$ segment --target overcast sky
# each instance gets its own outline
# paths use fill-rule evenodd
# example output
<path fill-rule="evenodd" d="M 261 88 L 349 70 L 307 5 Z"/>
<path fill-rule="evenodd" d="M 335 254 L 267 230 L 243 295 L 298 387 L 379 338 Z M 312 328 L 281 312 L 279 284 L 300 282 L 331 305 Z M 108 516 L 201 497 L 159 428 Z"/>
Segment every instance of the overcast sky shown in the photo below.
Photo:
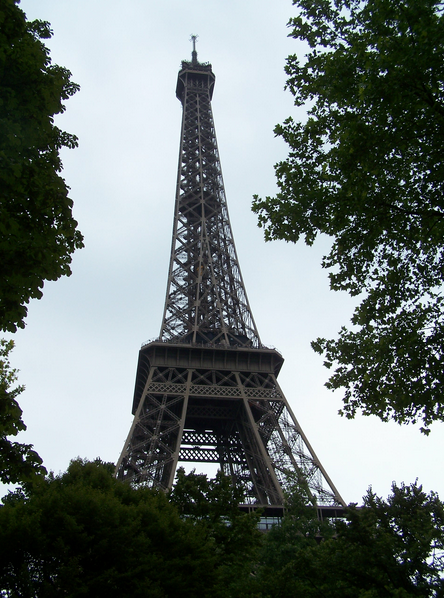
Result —
<path fill-rule="evenodd" d="M 353 422 L 340 417 L 341 393 L 326 390 L 327 371 L 309 345 L 317 336 L 332 337 L 351 316 L 353 304 L 347 295 L 329 292 L 327 275 L 319 263 L 329 244 L 322 239 L 312 248 L 280 242 L 266 243 L 251 210 L 252 195 L 272 195 L 276 190 L 273 164 L 286 157 L 286 145 L 272 134 L 274 126 L 290 115 L 298 116 L 289 92 L 284 91 L 286 55 L 305 52 L 303 47 L 288 37 L 287 21 L 295 12 L 289 0 L 85 0 L 23 0 L 20 5 L 30 19 L 49 20 L 55 33 L 49 44 L 53 61 L 71 70 L 82 90 L 67 102 L 67 111 L 56 124 L 79 137 L 79 149 L 63 151 L 64 177 L 71 188 L 75 216 L 85 239 L 85 248 L 74 255 L 71 277 L 45 285 L 43 300 L 31 302 L 26 329 L 17 333 L 12 361 L 27 389 L 20 399 L 28 429 L 21 439 L 34 445 L 49 470 L 65 471 L 70 459 L 78 456 L 116 462 L 130 427 L 136 365 L 140 344 L 159 335 L 164 303 L 171 241 L 182 104 L 175 97 L 176 80 L 181 60 L 191 58 L 190 34 L 198 34 L 198 59 L 211 62 L 216 76 L 213 109 L 233 233 L 252 311 L 263 343 L 281 350 L 285 361 L 279 380 L 289 402 L 317 454 L 345 501 L 359 503 L 370 484 L 379 495 L 388 496 L 392 481 L 409 483 L 418 478 L 427 491 L 435 490 L 444 498 L 443 466 L 444 426 L 435 424 L 428 439 L 414 426 L 402 427 L 359 415 Z"/>

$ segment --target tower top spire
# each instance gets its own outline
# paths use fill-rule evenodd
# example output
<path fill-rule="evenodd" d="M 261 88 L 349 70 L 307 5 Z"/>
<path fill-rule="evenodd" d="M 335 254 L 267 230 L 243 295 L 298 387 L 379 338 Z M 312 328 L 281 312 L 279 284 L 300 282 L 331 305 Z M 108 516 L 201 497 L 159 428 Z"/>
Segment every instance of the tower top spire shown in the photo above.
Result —
<path fill-rule="evenodd" d="M 196 44 L 198 37 L 198 35 L 191 34 L 190 38 L 190 42 L 191 40 L 193 44 L 192 57 L 192 63 L 193 65 L 198 63 L 197 57 Z"/>

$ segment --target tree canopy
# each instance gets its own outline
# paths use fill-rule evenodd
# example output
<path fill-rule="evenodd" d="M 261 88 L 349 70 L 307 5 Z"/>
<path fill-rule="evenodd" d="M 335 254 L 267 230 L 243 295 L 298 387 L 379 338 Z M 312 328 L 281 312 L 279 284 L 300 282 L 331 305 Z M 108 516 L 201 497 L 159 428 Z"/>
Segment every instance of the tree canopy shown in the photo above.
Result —
<path fill-rule="evenodd" d="M 0 595 L 50 598 L 63 595 L 68 597 L 91 596 L 107 598 L 141 597 L 151 598 L 211 596 L 216 577 L 217 556 L 200 528 L 182 518 L 163 492 L 141 487 L 136 489 L 127 483 L 116 480 L 112 475 L 114 467 L 99 460 L 88 462 L 77 459 L 70 464 L 67 472 L 55 477 L 51 475 L 32 486 L 31 492 L 10 494 L 0 510 Z"/>
<path fill-rule="evenodd" d="M 62 165 L 59 153 L 62 147 L 73 148 L 77 146 L 77 138 L 59 129 L 54 123 L 54 116 L 64 111 L 64 102 L 78 90 L 79 86 L 71 81 L 71 73 L 65 68 L 52 64 L 49 53 L 42 40 L 50 38 L 52 34 L 49 23 L 41 21 L 28 22 L 24 13 L 17 6 L 18 0 L 0 0 L 0 329 L 13 332 L 23 326 L 30 298 L 41 298 L 44 280 L 56 280 L 63 275 L 69 275 L 71 258 L 75 249 L 83 246 L 81 233 L 76 230 L 77 224 L 72 215 L 72 202 L 68 195 L 68 188 L 60 174 Z"/>
<path fill-rule="evenodd" d="M 214 478 L 210 479 L 204 474 L 196 474 L 194 470 L 186 475 L 184 468 L 179 468 L 173 488 L 169 498 L 170 502 L 178 508 L 180 514 L 202 530 L 207 541 L 213 546 L 217 556 L 217 588 L 213 591 L 215 596 L 226 596 L 244 598 L 253 591 L 252 572 L 261 542 L 261 535 L 258 529 L 259 513 L 255 512 L 248 513 L 242 512 L 238 506 L 244 501 L 243 489 L 233 486 L 232 479 L 219 470 Z"/>
<path fill-rule="evenodd" d="M 56 596 L 142 597 L 165 598 L 169 596 L 225 598 L 438 598 L 444 596 L 444 506 L 435 493 L 426 494 L 419 484 L 393 486 L 391 495 L 385 501 L 368 490 L 362 507 L 350 506 L 344 520 L 319 521 L 316 505 L 307 503 L 305 491 L 294 488 L 288 499 L 283 520 L 266 534 L 257 531 L 258 514 L 243 513 L 238 509 L 239 492 L 222 473 L 209 480 L 205 475 L 179 470 L 175 486 L 169 495 L 143 486 L 137 488 L 112 476 L 114 467 L 98 459 L 93 462 L 75 459 L 64 474 L 36 478 L 32 484 L 5 497 L 0 512 L 0 595 L 45 598 Z"/>
<path fill-rule="evenodd" d="M 32 445 L 12 441 L 7 437 L 16 436 L 20 432 L 27 429 L 22 419 L 22 411 L 16 399 L 23 392 L 24 386 L 15 386 L 17 379 L 17 370 L 10 367 L 9 354 L 13 347 L 13 340 L 7 341 L 0 339 L 0 482 L 7 484 L 12 483 L 22 483 L 26 485 L 34 480 L 35 476 L 44 475 L 46 471 L 39 456 L 33 449 Z"/>
<path fill-rule="evenodd" d="M 275 197 L 255 198 L 253 206 L 267 239 L 282 239 L 295 242 L 302 238 L 310 246 L 321 233 L 332 238 L 331 252 L 323 258 L 323 266 L 330 269 L 330 283 L 332 290 L 343 290 L 360 299 L 349 328 L 342 327 L 336 340 L 317 339 L 312 347 L 324 356 L 327 368 L 336 367 L 327 384 L 330 389 L 345 389 L 343 414 L 352 419 L 358 411 L 403 423 L 421 421 L 426 434 L 432 421 L 444 419 L 443 397 L 444 381 L 444 308 L 442 291 L 444 268 L 444 4 L 437 0 L 294 0 L 299 15 L 290 20 L 291 36 L 308 44 L 305 59 L 294 55 L 287 58 L 288 88 L 294 96 L 295 106 L 308 106 L 308 117 L 300 123 L 290 118 L 274 130 L 290 147 L 288 158 L 275 166 L 279 192 Z"/>
<path fill-rule="evenodd" d="M 266 536 L 257 572 L 257 581 L 263 598 L 286 598 L 290 597 L 319 598 L 437 598 L 444 595 L 444 506 L 435 493 L 426 494 L 419 484 L 392 486 L 392 494 L 385 501 L 369 490 L 360 509 L 352 505 L 347 509 L 347 520 L 318 521 L 315 509 L 307 507 L 306 503 L 296 502 L 287 514 L 281 525 L 274 528 Z"/>

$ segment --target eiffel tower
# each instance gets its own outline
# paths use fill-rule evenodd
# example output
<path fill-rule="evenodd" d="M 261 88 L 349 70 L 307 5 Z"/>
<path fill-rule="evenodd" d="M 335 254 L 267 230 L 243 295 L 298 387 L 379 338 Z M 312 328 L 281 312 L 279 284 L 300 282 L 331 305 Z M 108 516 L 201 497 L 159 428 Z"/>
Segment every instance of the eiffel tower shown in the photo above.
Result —
<path fill-rule="evenodd" d="M 215 80 L 211 64 L 197 61 L 196 36 L 192 36 L 193 48 L 191 61 L 183 61 L 178 76 L 176 94 L 183 106 L 173 236 L 164 314 L 159 338 L 142 346 L 139 353 L 133 404 L 134 420 L 116 468 L 117 478 L 166 490 L 171 489 L 178 463 L 213 463 L 230 476 L 234 484 L 243 488 L 246 505 L 268 509 L 283 507 L 285 490 L 293 484 L 303 485 L 309 497 L 322 507 L 341 510 L 344 502 L 315 454 L 294 415 L 277 381 L 284 360 L 278 351 L 262 345 L 248 301 L 235 248 L 227 207 L 211 106 Z"/>

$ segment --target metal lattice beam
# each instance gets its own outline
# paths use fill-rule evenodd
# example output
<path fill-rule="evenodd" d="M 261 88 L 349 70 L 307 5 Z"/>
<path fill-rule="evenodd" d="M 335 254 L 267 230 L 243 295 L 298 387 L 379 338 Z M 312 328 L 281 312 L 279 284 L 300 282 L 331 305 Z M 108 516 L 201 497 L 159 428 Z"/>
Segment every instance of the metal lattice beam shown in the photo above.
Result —
<path fill-rule="evenodd" d="M 165 308 L 160 338 L 166 341 L 176 340 L 244 346 L 260 346 L 260 340 L 250 309 L 241 274 L 231 230 L 226 201 L 211 106 L 211 97 L 215 79 L 210 66 L 183 62 L 178 81 L 178 96 L 183 105 L 183 114 L 172 248 Z"/>

